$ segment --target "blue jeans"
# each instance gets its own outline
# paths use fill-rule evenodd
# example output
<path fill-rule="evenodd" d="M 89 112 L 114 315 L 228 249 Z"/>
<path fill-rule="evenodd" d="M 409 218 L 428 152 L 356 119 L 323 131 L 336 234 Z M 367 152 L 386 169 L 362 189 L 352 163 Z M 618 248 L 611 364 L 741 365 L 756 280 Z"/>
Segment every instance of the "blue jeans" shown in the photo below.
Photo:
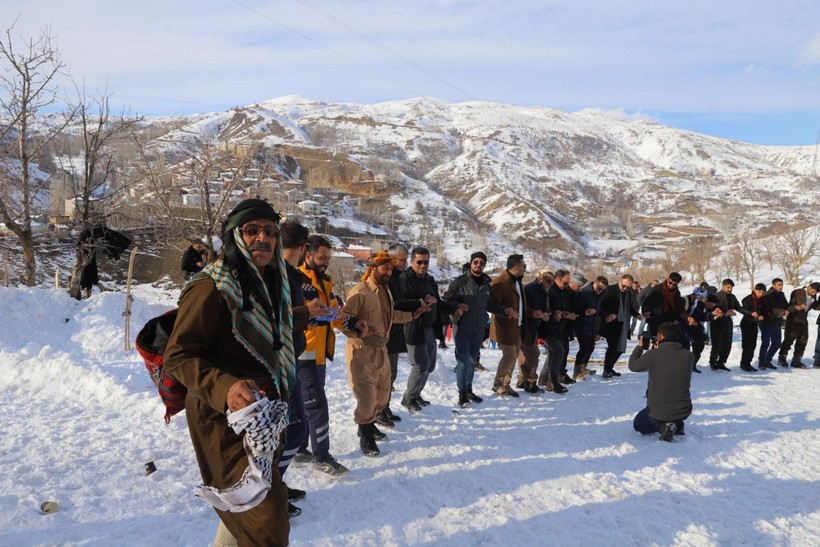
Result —
<path fill-rule="evenodd" d="M 777 325 L 760 324 L 759 328 L 761 336 L 761 343 L 759 353 L 759 360 L 771 361 L 780 348 L 782 341 L 782 334 L 781 327 Z"/>
<path fill-rule="evenodd" d="M 304 410 L 307 418 L 309 435 L 303 440 L 301 449 L 306 450 L 309 444 L 317 462 L 325 461 L 329 455 L 329 414 L 328 403 L 325 392 L 326 365 L 317 365 L 313 359 L 306 361 L 297 361 L 297 374 L 301 387 L 302 399 L 304 403 Z"/>
<path fill-rule="evenodd" d="M 648 407 L 640 411 L 635 417 L 633 421 L 633 428 L 637 431 L 643 434 L 650 434 L 659 432 L 658 422 L 653 419 L 649 416 L 649 411 Z"/>
<path fill-rule="evenodd" d="M 455 369 L 457 385 L 460 392 L 463 390 L 471 390 L 474 374 L 474 364 L 477 359 L 483 340 L 481 335 L 477 336 L 464 336 L 457 333 L 454 338 L 455 346 L 455 355 L 457 362 Z"/>

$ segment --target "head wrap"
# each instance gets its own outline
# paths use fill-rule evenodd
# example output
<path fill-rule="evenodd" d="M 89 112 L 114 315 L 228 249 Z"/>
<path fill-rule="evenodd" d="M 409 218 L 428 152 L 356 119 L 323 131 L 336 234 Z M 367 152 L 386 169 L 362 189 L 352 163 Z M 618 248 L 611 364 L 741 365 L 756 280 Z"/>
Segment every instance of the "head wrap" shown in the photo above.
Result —
<path fill-rule="evenodd" d="M 380 251 L 373 255 L 368 263 L 368 268 L 362 277 L 362 281 L 366 281 L 370 276 L 373 267 L 377 267 L 386 264 L 390 264 L 396 267 L 397 260 L 386 251 Z"/>
<path fill-rule="evenodd" d="M 223 225 L 223 234 L 227 233 L 251 220 L 260 219 L 269 219 L 276 223 L 280 221 L 281 217 L 268 202 L 260 199 L 246 199 L 239 203 L 229 214 Z"/>

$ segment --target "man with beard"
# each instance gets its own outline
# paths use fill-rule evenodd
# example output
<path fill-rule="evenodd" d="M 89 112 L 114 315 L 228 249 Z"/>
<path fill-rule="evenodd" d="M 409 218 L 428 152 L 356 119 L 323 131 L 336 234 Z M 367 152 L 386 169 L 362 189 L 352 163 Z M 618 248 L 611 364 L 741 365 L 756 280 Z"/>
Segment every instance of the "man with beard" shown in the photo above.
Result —
<path fill-rule="evenodd" d="M 630 292 L 633 279 L 630 274 L 623 274 L 617 285 L 608 287 L 601 300 L 601 310 L 602 322 L 600 328 L 600 333 L 607 341 L 607 348 L 604 359 L 604 369 L 602 377 L 606 379 L 622 375 L 613 369 L 618 359 L 626 350 L 626 343 L 629 330 L 630 317 L 639 315 L 633 308 Z"/>
<path fill-rule="evenodd" d="M 371 457 L 377 457 L 380 453 L 375 438 L 387 438 L 375 425 L 377 414 L 386 406 L 390 387 L 390 365 L 386 346 L 391 326 L 395 323 L 405 323 L 431 310 L 430 305 L 422 300 L 414 313 L 394 309 L 394 303 L 387 285 L 393 271 L 395 260 L 388 252 L 381 251 L 372 257 L 361 282 L 349 290 L 344 310 L 344 321 L 343 332 L 347 335 L 346 354 L 348 376 L 357 403 L 354 412 L 354 421 L 358 426 L 362 454 Z"/>
<path fill-rule="evenodd" d="M 766 286 L 761 283 L 757 283 L 749 296 L 746 296 L 741 303 L 744 309 L 753 312 L 751 315 L 744 315 L 740 322 L 742 345 L 742 355 L 740 365 L 741 370 L 748 372 L 756 372 L 757 370 L 751 364 L 757 343 L 758 333 L 758 325 L 772 313 L 767 306 L 765 296 Z"/>
<path fill-rule="evenodd" d="M 555 357 L 558 361 L 558 380 L 563 384 L 573 384 L 577 382 L 566 373 L 565 367 L 569 341 L 565 333 L 566 328 L 565 324 L 569 316 L 570 310 L 566 307 L 570 301 L 568 294 L 572 291 L 569 287 L 570 273 L 564 269 L 559 269 L 554 273 L 553 282 L 548 291 L 549 301 L 549 308 L 552 314 L 549 321 L 545 322 L 550 362 Z M 557 341 L 560 351 L 550 343 L 550 339 Z M 546 386 L 549 391 L 549 385 L 544 377 L 544 383 L 539 378 L 539 383 Z"/>
<path fill-rule="evenodd" d="M 641 310 L 645 317 L 652 338 L 656 338 L 658 326 L 662 323 L 669 322 L 677 323 L 682 327 L 689 323 L 685 302 L 679 290 L 678 286 L 683 277 L 677 272 L 671 272 L 666 280 L 649 290 L 644 299 Z M 687 339 L 681 328 L 679 331 L 682 343 Z"/>
<path fill-rule="evenodd" d="M 306 331 L 306 347 L 304 352 L 298 356 L 297 370 L 309 427 L 309 443 L 312 449 L 313 465 L 314 469 L 332 476 L 341 476 L 349 471 L 330 454 L 329 423 L 329 411 L 325 392 L 326 366 L 327 360 L 333 360 L 335 349 L 335 335 L 334 328 L 341 328 L 341 316 L 328 322 L 312 324 Z M 332 244 L 321 235 L 313 235 L 308 238 L 304 262 L 299 269 L 310 281 L 303 285 L 304 297 L 309 300 L 317 299 L 327 308 L 338 311 L 342 304 L 340 299 L 333 293 L 333 280 L 326 272 L 331 258 Z M 310 462 L 311 451 L 308 451 L 308 439 L 306 439 L 294 460 L 300 463 Z"/>
<path fill-rule="evenodd" d="M 435 326 L 440 308 L 438 298 L 438 285 L 429 273 L 430 253 L 425 247 L 415 247 L 411 252 L 410 258 L 411 266 L 399 275 L 399 293 L 402 300 L 422 300 L 430 306 L 430 311 L 404 324 L 404 332 L 411 369 L 401 404 L 411 411 L 418 411 L 431 403 L 422 397 L 422 392 L 431 373 L 435 370 L 438 344 L 435 334 Z"/>
<path fill-rule="evenodd" d="M 486 265 L 487 256 L 479 250 L 471 255 L 468 270 L 452 282 L 443 296 L 443 300 L 451 307 L 455 307 L 452 320 L 455 355 L 457 362 L 455 369 L 458 392 L 458 406 L 469 407 L 473 403 L 480 403 L 484 400 L 474 393 L 472 385 L 475 371 L 474 364 L 482 344 L 486 326 L 487 312 L 498 313 L 503 312 L 492 303 L 490 297 L 491 278 L 483 272 Z"/>
<path fill-rule="evenodd" d="M 587 369 L 587 365 L 594 350 L 596 339 L 600 329 L 601 306 L 602 298 L 608 286 L 608 279 L 603 276 L 598 276 L 593 282 L 583 288 L 576 294 L 575 303 L 577 317 L 575 327 L 579 348 L 576 355 L 573 376 L 576 381 L 583 380 L 588 374 L 594 374 L 594 371 Z"/>
<path fill-rule="evenodd" d="M 779 278 L 774 278 L 770 287 L 764 295 L 768 307 L 771 311 L 771 315 L 763 319 L 759 326 L 761 338 L 761 345 L 758 357 L 759 369 L 777 369 L 772 364 L 772 359 L 780 348 L 782 341 L 782 325 L 788 306 L 788 302 L 782 291 L 783 287 L 783 280 Z"/>
<path fill-rule="evenodd" d="M 223 248 L 219 258 L 194 277 L 181 293 L 177 318 L 164 355 L 164 368 L 190 390 L 185 402 L 188 427 L 204 485 L 198 494 L 213 505 L 222 523 L 241 545 L 287 545 L 290 528 L 287 509 L 287 492 L 277 469 L 281 448 L 277 442 L 286 422 L 287 404 L 295 386 L 295 357 L 293 347 L 294 316 L 278 225 L 280 217 L 267 202 L 257 199 L 247 199 L 238 204 L 222 225 Z M 229 424 L 230 414 L 241 410 L 255 417 L 254 425 L 237 434 Z M 251 435 L 265 446 L 258 459 L 246 454 L 245 437 Z"/>
<path fill-rule="evenodd" d="M 392 428 L 396 422 L 400 422 L 402 418 L 391 410 L 390 403 L 398 369 L 398 358 L 401 353 L 408 353 L 404 335 L 404 329 L 402 324 L 393 324 L 390 331 L 390 335 L 387 345 L 388 357 L 391 369 L 391 388 L 388 394 L 388 405 L 377 415 L 376 423 L 385 427 Z M 400 298 L 398 281 L 399 275 L 407 268 L 408 248 L 404 245 L 396 242 L 388 247 L 387 253 L 395 259 L 393 274 L 389 279 L 388 286 L 394 302 L 394 309 L 401 311 L 414 312 L 420 303 L 416 299 L 404 300 Z"/>
<path fill-rule="evenodd" d="M 550 320 L 549 295 L 548 290 L 554 281 L 553 275 L 545 271 L 540 271 L 537 278 L 524 286 L 527 302 L 530 308 L 541 311 L 543 315 L 543 319 L 535 319 L 527 322 L 527 330 L 522 332 L 519 358 L 519 373 L 516 387 L 532 394 L 543 392 L 542 388 L 538 387 L 538 379 L 537 370 L 540 353 L 537 343 L 538 334 L 542 330 L 542 323 Z M 545 370 L 549 369 L 549 372 L 542 372 L 542 376 L 547 380 L 543 383 L 549 390 L 559 394 L 567 391 L 558 380 L 558 371 L 560 367 L 560 361 L 550 360 L 549 354 L 544 365 Z M 549 342 L 545 340 L 549 353 L 550 349 Z M 559 349 L 558 356 L 563 355 Z"/>
<path fill-rule="evenodd" d="M 721 289 L 716 295 L 718 302 L 717 308 L 721 313 L 712 321 L 711 338 L 712 347 L 709 360 L 710 368 L 715 371 L 730 371 L 725 365 L 731 351 L 734 325 L 732 318 L 739 312 L 745 316 L 749 315 L 756 319 L 758 312 L 751 312 L 743 308 L 733 293 L 734 283 L 732 279 L 727 278 L 722 281 Z"/>
<path fill-rule="evenodd" d="M 778 356 L 778 365 L 785 368 L 789 366 L 787 359 L 788 353 L 794 343 L 794 351 L 791 364 L 791 368 L 808 368 L 801 361 L 808 339 L 808 311 L 820 308 L 820 302 L 815 298 L 820 289 L 820 282 L 813 282 L 804 288 L 800 287 L 791 292 L 785 324 L 784 337 Z"/>
<path fill-rule="evenodd" d="M 190 245 L 183 255 L 181 261 L 181 267 L 186 281 L 205 267 L 207 252 L 202 241 L 198 239 L 193 239 Z"/>
<path fill-rule="evenodd" d="M 544 318 L 542 310 L 534 310 L 528 306 L 525 292 L 521 281 L 526 270 L 526 265 L 523 255 L 513 254 L 508 257 L 505 270 L 491 282 L 491 293 L 494 304 L 497 308 L 505 310 L 503 314 L 494 314 L 493 318 L 497 340 L 502 352 L 493 386 L 495 392 L 501 395 L 520 396 L 510 385 L 512 376 L 519 353 L 521 340 L 527 333 L 529 320 Z"/>

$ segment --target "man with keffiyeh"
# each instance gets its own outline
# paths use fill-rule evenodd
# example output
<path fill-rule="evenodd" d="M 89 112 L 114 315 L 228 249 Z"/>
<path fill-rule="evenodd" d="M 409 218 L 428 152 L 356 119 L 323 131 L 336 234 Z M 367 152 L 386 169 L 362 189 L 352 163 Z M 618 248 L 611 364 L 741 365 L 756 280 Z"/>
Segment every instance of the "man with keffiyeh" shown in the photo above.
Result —
<path fill-rule="evenodd" d="M 280 217 L 268 203 L 259 199 L 247 199 L 238 204 L 223 223 L 223 249 L 219 258 L 191 279 L 181 294 L 177 319 L 164 356 L 165 369 L 189 389 L 186 405 L 187 422 L 204 484 L 199 494 L 214 506 L 223 524 L 236 539 L 238 545 L 287 545 L 289 533 L 286 489 L 276 468 L 281 448 L 279 433 L 287 423 L 286 404 L 294 388 L 295 364 L 293 328 L 302 329 L 307 325 L 309 310 L 304 306 L 293 310 L 278 225 Z M 231 414 L 244 413 L 261 402 L 267 407 L 286 411 L 270 413 L 276 418 L 263 421 L 266 430 L 236 432 L 236 426 L 229 427 Z M 251 434 L 274 437 L 264 443 L 265 453 L 254 463 L 247 439 Z M 257 427 L 260 421 L 251 415 L 247 421 Z"/>

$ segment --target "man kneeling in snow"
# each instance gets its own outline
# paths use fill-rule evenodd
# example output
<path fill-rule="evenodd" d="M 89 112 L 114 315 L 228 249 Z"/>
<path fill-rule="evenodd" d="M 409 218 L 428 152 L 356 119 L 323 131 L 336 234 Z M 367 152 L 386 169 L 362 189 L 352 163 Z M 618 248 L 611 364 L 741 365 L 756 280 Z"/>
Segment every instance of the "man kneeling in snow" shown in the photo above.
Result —
<path fill-rule="evenodd" d="M 637 414 L 633 422 L 634 429 L 644 434 L 660 433 L 660 439 L 670 443 L 675 434 L 684 434 L 684 420 L 690 416 L 692 409 L 690 390 L 690 383 L 694 358 L 691 352 L 683 348 L 679 341 L 680 327 L 677 323 L 667 322 L 658 326 L 656 347 L 645 354 L 643 344 L 637 344 L 629 359 L 629 369 L 635 372 L 648 371 L 647 407 Z"/>

